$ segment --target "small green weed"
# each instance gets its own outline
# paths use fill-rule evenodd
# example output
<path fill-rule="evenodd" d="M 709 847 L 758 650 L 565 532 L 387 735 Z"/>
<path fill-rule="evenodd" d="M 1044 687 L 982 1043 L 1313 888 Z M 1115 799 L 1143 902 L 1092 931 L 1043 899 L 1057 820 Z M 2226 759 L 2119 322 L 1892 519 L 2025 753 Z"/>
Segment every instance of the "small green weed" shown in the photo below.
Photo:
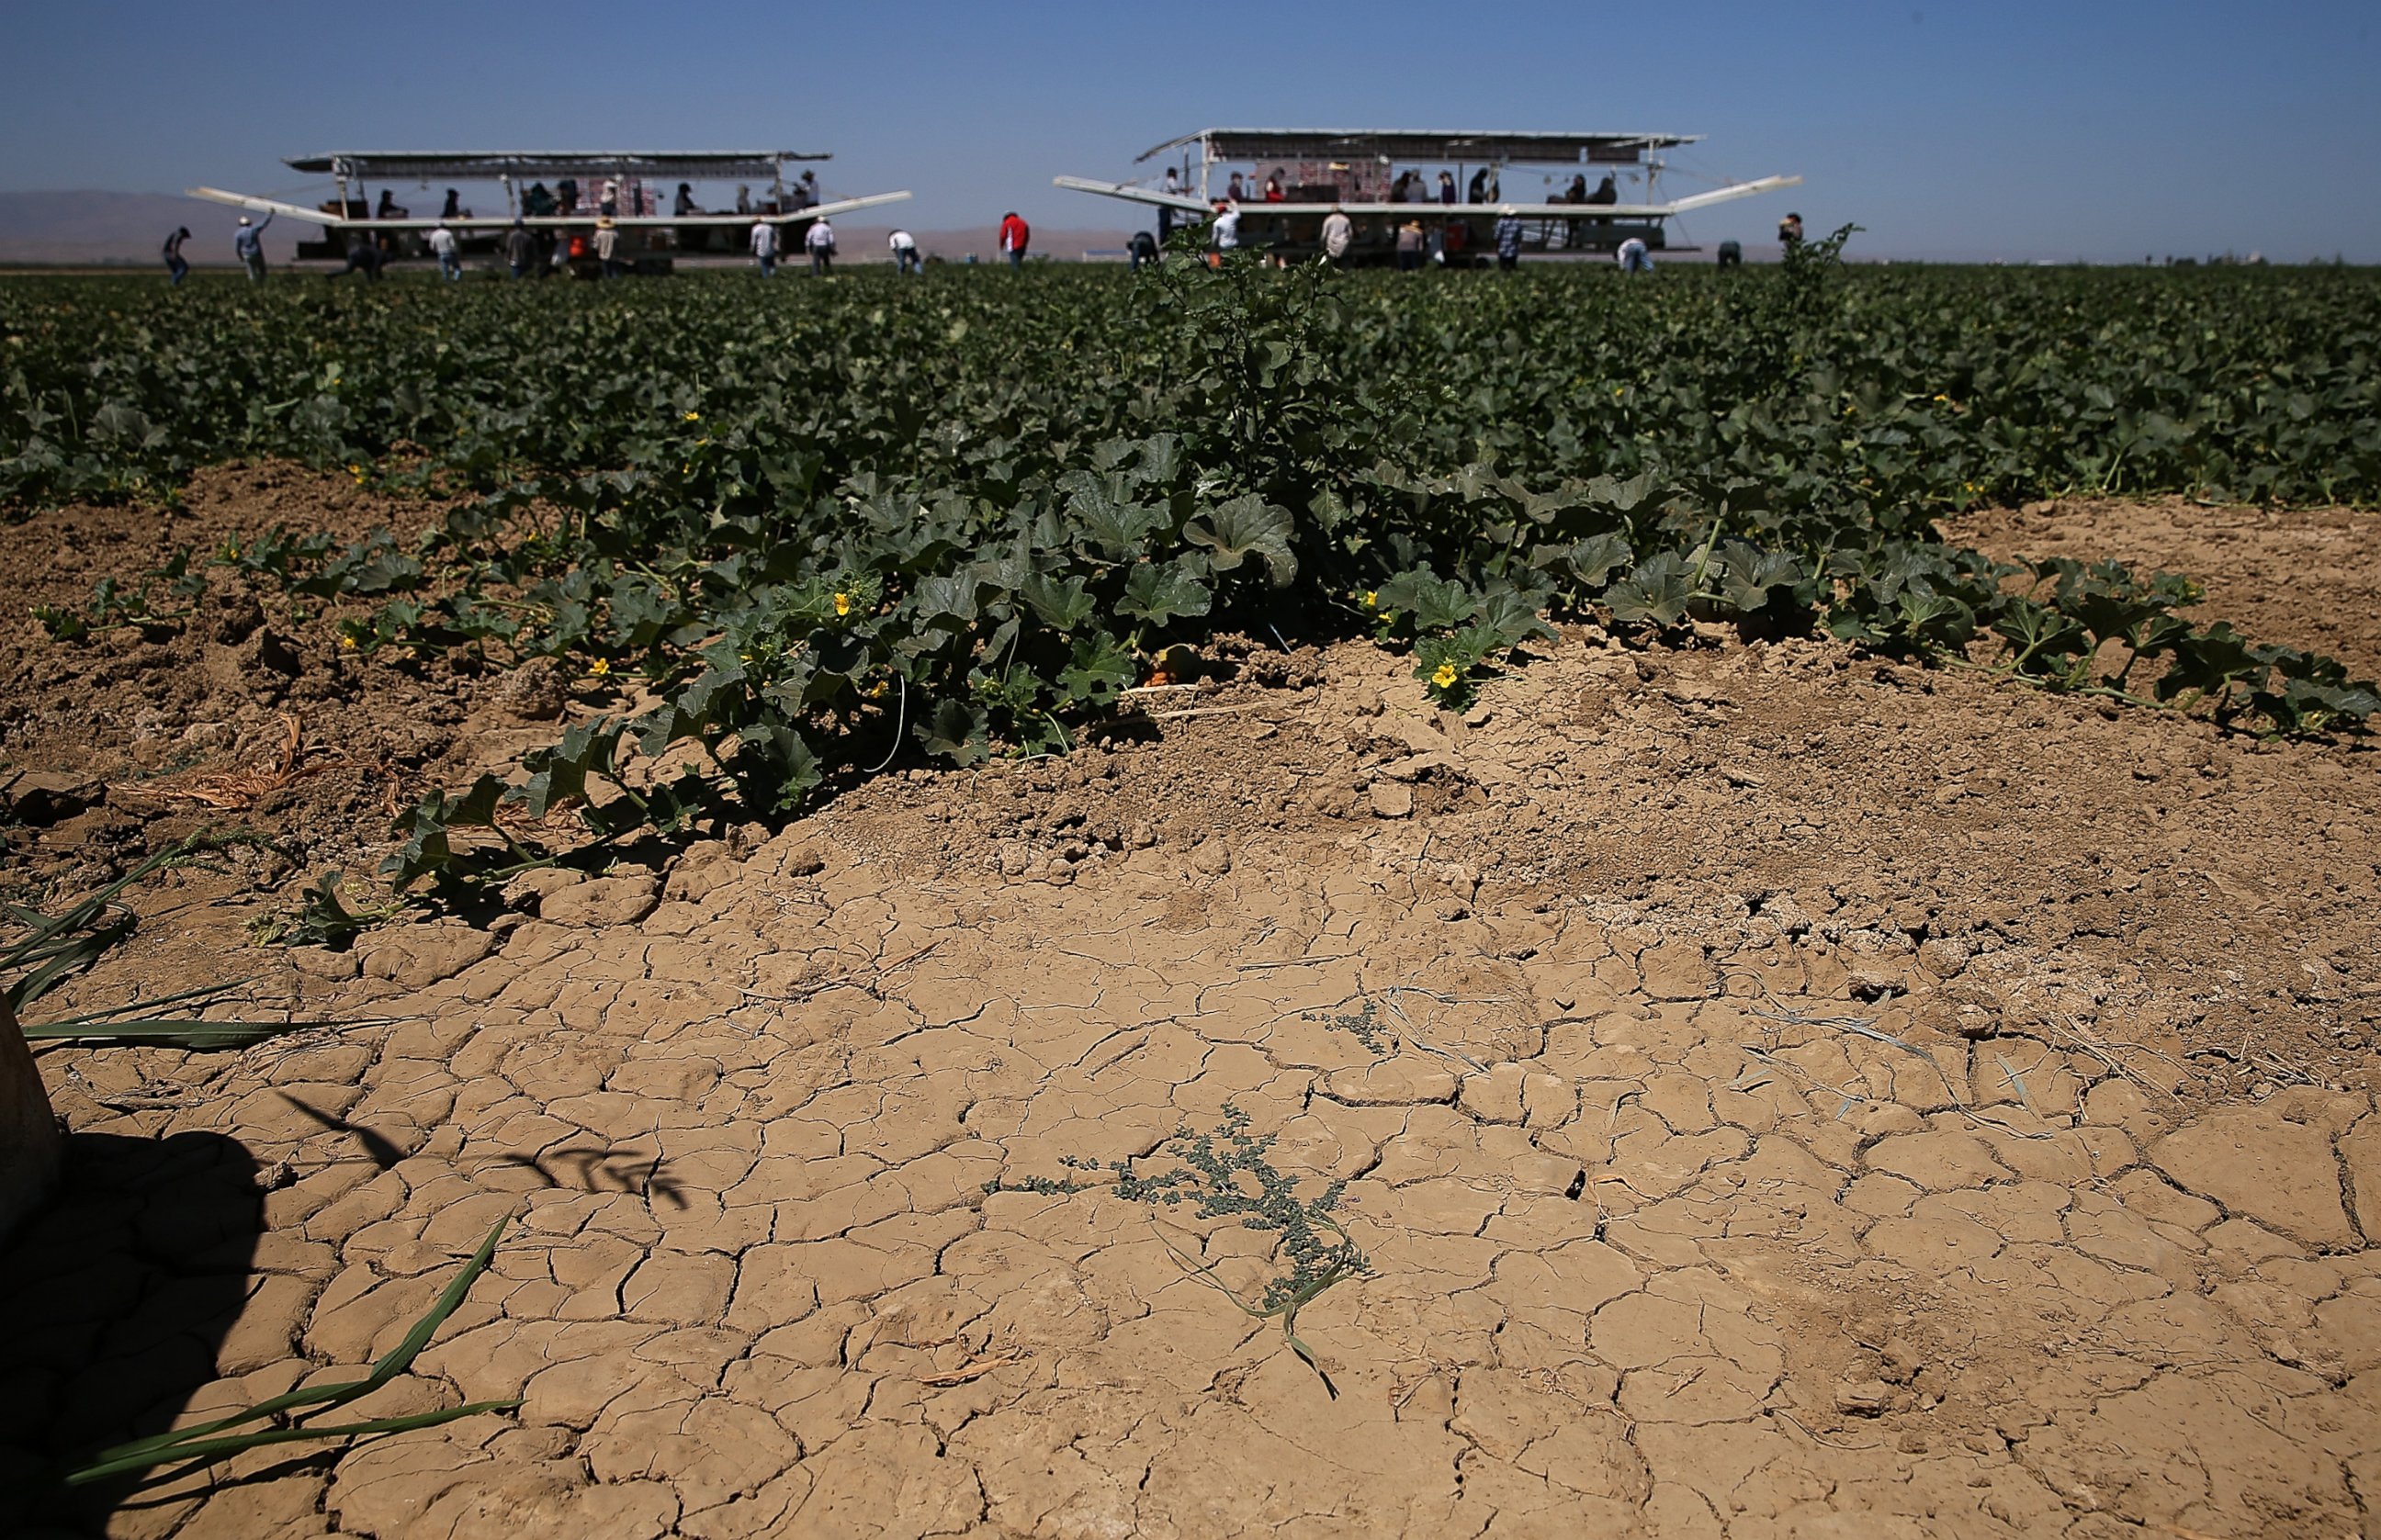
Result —
<path fill-rule="evenodd" d="M 1327 1028 L 1350 1034 L 1377 1059 L 1387 1057 L 1395 1051 L 1395 1039 L 1390 1030 L 1381 1023 L 1376 1004 L 1367 999 L 1356 1013 L 1303 1013 L 1300 1019 L 1319 1023 Z"/>
<path fill-rule="evenodd" d="M 1184 1267 L 1253 1319 L 1278 1319 L 1288 1345 L 1317 1375 L 1335 1400 L 1337 1390 L 1312 1349 L 1295 1331 L 1298 1311 L 1337 1283 L 1372 1271 L 1371 1263 L 1335 1216 L 1346 1182 L 1335 1180 L 1312 1200 L 1299 1197 L 1297 1177 L 1280 1172 L 1268 1158 L 1276 1136 L 1252 1134 L 1249 1114 L 1227 1102 L 1221 1124 L 1211 1134 L 1178 1128 L 1165 1147 L 1182 1163 L 1156 1176 L 1139 1176 L 1130 1158 L 1107 1162 L 1108 1182 L 1042 1177 L 988 1182 L 986 1192 L 1014 1191 L 1060 1196 L 1108 1185 L 1123 1199 L 1157 1206 L 1194 1205 L 1203 1219 L 1236 1219 L 1244 1229 L 1276 1231 L 1276 1265 L 1287 1264 L 1252 1300 L 1222 1280 L 1214 1265 L 1196 1258 L 1159 1230 L 1160 1241 Z M 1103 1170 L 1097 1162 L 1062 1157 L 1061 1166 L 1090 1174 Z"/>

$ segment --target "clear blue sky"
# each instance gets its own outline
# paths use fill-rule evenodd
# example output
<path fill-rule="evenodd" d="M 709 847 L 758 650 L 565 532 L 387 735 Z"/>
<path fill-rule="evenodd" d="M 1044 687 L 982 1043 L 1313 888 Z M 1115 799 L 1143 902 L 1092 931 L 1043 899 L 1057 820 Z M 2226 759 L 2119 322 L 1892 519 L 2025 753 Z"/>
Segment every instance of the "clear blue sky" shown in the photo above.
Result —
<path fill-rule="evenodd" d="M 2125 260 L 2228 249 L 2381 262 L 2381 5 L 2345 3 L 2200 4 L 2190 0 L 1858 4 L 1246 5 L 940 4 L 654 6 L 604 0 L 299 6 L 231 0 L 18 0 L 0 30 L 0 189 L 176 190 L 201 181 L 258 192 L 299 188 L 280 156 L 345 148 L 826 148 L 825 183 L 840 192 L 913 188 L 900 218 L 922 229 L 988 224 L 1013 206 L 1044 227 L 1116 224 L 1115 206 L 1050 187 L 1053 173 L 1126 177 L 1139 150 L 1208 125 L 1670 130 L 1710 135 L 1678 163 L 1732 176 L 1800 172 L 1805 187 L 1692 218 L 1693 236 L 1762 243 L 1789 202 L 1815 231 L 1854 219 L 1870 230 L 1855 251 L 1903 257 Z"/>

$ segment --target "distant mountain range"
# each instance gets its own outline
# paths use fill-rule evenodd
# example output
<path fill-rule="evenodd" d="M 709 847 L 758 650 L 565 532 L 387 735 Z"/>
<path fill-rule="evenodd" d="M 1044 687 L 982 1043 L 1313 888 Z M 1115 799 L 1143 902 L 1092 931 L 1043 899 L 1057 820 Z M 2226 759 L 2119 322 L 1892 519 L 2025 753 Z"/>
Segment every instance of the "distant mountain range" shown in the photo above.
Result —
<path fill-rule="evenodd" d="M 185 253 L 197 265 L 231 265 L 237 210 L 172 194 L 89 191 L 0 192 L 0 265 L 116 265 L 162 267 L 161 243 L 178 225 L 192 230 Z M 1036 229 L 1032 249 L 1060 260 L 1078 260 L 1087 251 L 1117 252 L 1129 237 L 1129 228 Z M 939 230 L 911 228 L 922 250 L 958 261 L 971 253 L 985 263 L 998 259 L 996 227 L 991 222 L 979 228 Z M 839 247 L 844 261 L 886 260 L 890 224 L 838 224 Z M 276 264 L 291 260 L 298 238 L 311 227 L 281 219 L 265 229 L 267 260 Z"/>

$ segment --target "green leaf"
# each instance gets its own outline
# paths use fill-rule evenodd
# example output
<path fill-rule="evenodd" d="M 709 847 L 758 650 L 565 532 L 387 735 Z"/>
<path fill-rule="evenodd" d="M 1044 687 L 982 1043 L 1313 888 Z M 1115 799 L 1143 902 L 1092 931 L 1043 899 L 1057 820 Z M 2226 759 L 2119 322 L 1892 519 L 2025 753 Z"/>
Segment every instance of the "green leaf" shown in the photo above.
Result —
<path fill-rule="evenodd" d="M 1664 628 L 1677 626 L 1683 619 L 1693 594 L 1687 569 L 1677 551 L 1664 550 L 1638 564 L 1630 576 L 1611 586 L 1604 597 L 1616 620 L 1623 624 L 1645 624 Z"/>
<path fill-rule="evenodd" d="M 1299 565 L 1290 545 L 1295 522 L 1289 511 L 1250 492 L 1210 509 L 1203 518 L 1194 519 L 1184 525 L 1184 539 L 1211 552 L 1210 562 L 1218 570 L 1234 570 L 1252 553 L 1264 558 L 1272 585 L 1282 588 L 1295 579 Z"/>
<path fill-rule="evenodd" d="M 1161 565 L 1139 564 L 1129 574 L 1117 609 L 1121 614 L 1161 625 L 1175 618 L 1207 614 L 1213 599 L 1208 589 L 1177 562 Z"/>
<path fill-rule="evenodd" d="M 1135 673 L 1132 654 L 1110 637 L 1103 634 L 1076 641 L 1068 667 L 1061 673 L 1061 689 L 1068 704 L 1105 706 L 1114 700 L 1120 690 L 1131 684 Z"/>
<path fill-rule="evenodd" d="M 982 762 L 989 755 L 989 725 L 983 711 L 959 699 L 944 698 L 913 731 L 926 750 L 963 767 Z"/>
<path fill-rule="evenodd" d="M 1093 612 L 1096 603 L 1080 578 L 1069 577 L 1060 581 L 1038 573 L 1028 578 L 1020 590 L 1020 596 L 1047 625 L 1062 633 L 1073 632 Z"/>

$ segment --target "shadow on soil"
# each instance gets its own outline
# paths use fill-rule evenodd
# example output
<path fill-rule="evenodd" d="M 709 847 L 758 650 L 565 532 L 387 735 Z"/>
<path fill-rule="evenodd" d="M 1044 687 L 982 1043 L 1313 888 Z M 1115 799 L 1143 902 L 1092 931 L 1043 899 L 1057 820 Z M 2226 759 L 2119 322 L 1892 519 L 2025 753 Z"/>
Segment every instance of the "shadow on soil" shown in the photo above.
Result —
<path fill-rule="evenodd" d="M 66 1488 L 58 1478 L 104 1447 L 166 1429 L 196 1390 L 215 1379 L 218 1351 L 246 1296 L 263 1214 L 257 1164 L 244 1145 L 219 1134 L 189 1131 L 158 1141 L 85 1132 L 68 1137 L 58 1193 L 0 1254 L 0 1534 L 77 1534 L 102 1533 L 112 1512 L 140 1506 L 141 1478 L 135 1474 L 87 1488 Z"/>

